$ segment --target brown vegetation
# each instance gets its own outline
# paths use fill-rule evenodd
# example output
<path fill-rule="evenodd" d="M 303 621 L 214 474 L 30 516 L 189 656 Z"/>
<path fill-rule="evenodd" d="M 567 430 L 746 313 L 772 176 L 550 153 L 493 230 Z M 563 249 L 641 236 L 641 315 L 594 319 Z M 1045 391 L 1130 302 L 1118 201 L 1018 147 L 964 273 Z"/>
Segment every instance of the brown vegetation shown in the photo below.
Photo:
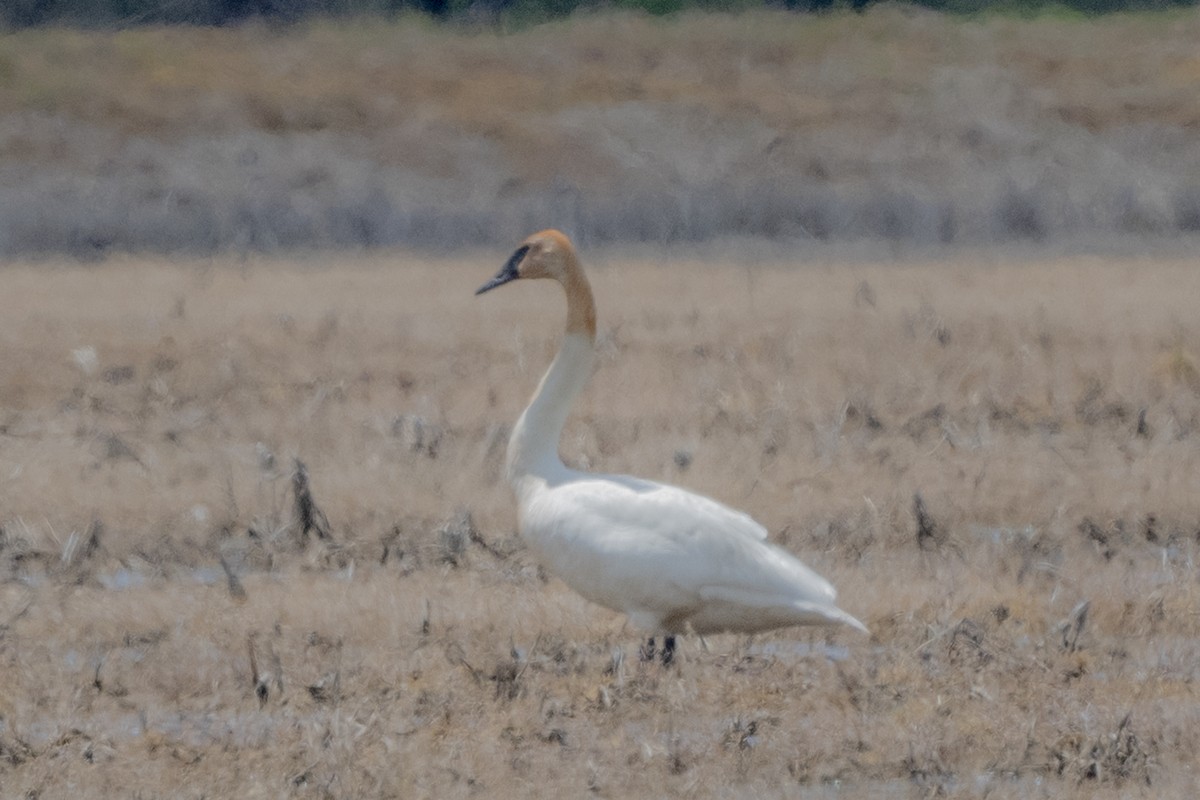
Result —
<path fill-rule="evenodd" d="M 816 240 L 872 239 L 916 244 L 1051 239 L 1093 234 L 1172 235 L 1200 230 L 1200 59 L 1200 11 L 1080 20 L 961 19 L 903 7 L 879 7 L 863 15 L 806 16 L 766 11 L 736 15 L 685 14 L 664 21 L 614 13 L 586 16 L 510 33 L 434 26 L 415 20 L 304 24 L 278 31 L 255 25 L 225 29 L 157 28 L 115 32 L 29 30 L 0 38 L 0 253 L 262 250 L 332 244 L 448 246 L 509 242 L 547 224 L 567 229 L 580 242 L 706 240 L 731 234 Z"/>
<path fill-rule="evenodd" d="M 963 257 L 971 263 L 795 263 L 791 259 L 634 257 L 589 252 L 601 315 L 600 364 L 563 441 L 573 463 L 672 480 L 752 511 L 780 542 L 830 578 L 873 636 L 794 630 L 753 638 L 684 639 L 677 672 L 635 663 L 638 632 L 544 576 L 513 535 L 513 502 L 499 474 L 506 432 L 552 353 L 562 314 L 552 285 L 483 301 L 471 295 L 502 257 L 493 252 L 434 262 L 411 257 L 175 265 L 123 260 L 94 267 L 7 265 L 0 295 L 0 780 L 4 797 L 509 796 L 978 796 L 1002 797 L 1191 796 L 1200 732 L 1195 690 L 1200 651 L 1196 563 L 1200 534 L 1200 397 L 1195 379 L 1200 275 L 1189 261 Z"/>

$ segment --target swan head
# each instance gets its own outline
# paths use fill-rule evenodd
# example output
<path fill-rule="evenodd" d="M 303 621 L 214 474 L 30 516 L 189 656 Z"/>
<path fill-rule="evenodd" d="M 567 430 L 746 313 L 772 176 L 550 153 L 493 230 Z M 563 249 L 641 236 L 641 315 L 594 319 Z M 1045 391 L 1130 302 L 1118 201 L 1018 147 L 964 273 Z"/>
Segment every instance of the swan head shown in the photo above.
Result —
<path fill-rule="evenodd" d="M 477 296 L 514 280 L 547 278 L 556 280 L 565 285 L 575 261 L 574 248 L 566 235 L 559 231 L 551 229 L 536 233 L 525 239 L 495 276 L 476 291 Z"/>

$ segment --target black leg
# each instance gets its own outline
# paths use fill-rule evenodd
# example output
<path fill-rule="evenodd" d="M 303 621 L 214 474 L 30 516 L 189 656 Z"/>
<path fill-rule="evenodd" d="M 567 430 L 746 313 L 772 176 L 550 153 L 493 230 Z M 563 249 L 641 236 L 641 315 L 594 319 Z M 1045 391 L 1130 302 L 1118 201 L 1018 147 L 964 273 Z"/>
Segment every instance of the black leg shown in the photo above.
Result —
<path fill-rule="evenodd" d="M 662 662 L 664 666 L 669 665 L 673 663 L 676 646 L 676 637 L 673 635 L 667 635 L 664 639 L 664 644 L 662 652 Z"/>
<path fill-rule="evenodd" d="M 657 651 L 654 637 L 650 637 L 645 644 L 643 644 L 639 650 L 639 656 L 641 661 L 645 662 L 654 660 Z"/>

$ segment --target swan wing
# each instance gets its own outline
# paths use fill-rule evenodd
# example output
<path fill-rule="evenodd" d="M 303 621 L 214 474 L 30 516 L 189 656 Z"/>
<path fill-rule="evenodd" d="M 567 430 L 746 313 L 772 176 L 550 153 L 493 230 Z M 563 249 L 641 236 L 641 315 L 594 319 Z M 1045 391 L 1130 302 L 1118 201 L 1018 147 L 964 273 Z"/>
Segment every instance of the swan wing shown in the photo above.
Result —
<path fill-rule="evenodd" d="M 757 541 L 767 541 L 768 531 L 750 516 L 705 496 L 674 486 L 621 475 L 583 475 L 555 489 L 570 495 L 579 512 L 605 519 L 609 524 L 667 531 L 711 531 L 723 536 L 744 536 Z"/>
<path fill-rule="evenodd" d="M 590 538 L 604 543 L 614 557 L 639 557 L 659 572 L 659 580 L 668 580 L 680 588 L 694 593 L 704 587 L 722 587 L 728 590 L 766 593 L 779 598 L 832 605 L 837 598 L 833 586 L 790 553 L 766 541 L 768 531 L 749 516 L 703 496 L 679 488 L 623 476 L 585 476 L 553 490 L 564 518 L 588 527 Z M 619 568 L 632 571 L 638 569 L 628 561 Z"/>

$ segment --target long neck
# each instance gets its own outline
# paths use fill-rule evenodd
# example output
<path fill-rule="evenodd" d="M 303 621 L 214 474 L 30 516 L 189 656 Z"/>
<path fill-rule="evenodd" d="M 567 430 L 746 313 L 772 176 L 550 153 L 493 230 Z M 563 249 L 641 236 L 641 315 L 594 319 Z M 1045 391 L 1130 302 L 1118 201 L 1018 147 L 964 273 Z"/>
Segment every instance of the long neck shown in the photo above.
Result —
<path fill-rule="evenodd" d="M 517 493 L 525 477 L 534 476 L 549 479 L 564 468 L 558 453 L 558 443 L 573 401 L 586 384 L 591 372 L 595 335 L 595 307 L 590 287 L 579 265 L 572 260 L 561 281 L 567 296 L 568 308 L 566 330 L 559 351 L 541 381 L 532 399 L 514 427 L 507 451 L 507 475 Z"/>

